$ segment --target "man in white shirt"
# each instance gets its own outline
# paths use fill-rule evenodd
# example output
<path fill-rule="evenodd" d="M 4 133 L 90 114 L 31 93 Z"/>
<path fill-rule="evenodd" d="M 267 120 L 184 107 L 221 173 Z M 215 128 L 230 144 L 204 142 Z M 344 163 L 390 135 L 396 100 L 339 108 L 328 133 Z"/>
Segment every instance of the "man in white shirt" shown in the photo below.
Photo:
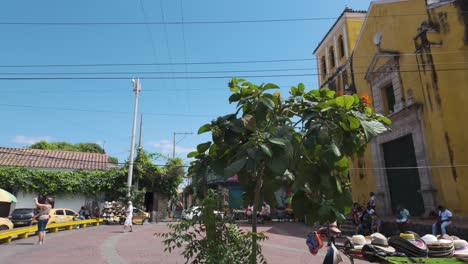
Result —
<path fill-rule="evenodd" d="M 131 232 L 133 231 L 132 226 L 133 210 L 133 206 L 131 201 L 128 201 L 128 206 L 126 210 L 126 219 L 124 225 L 124 233 L 126 228 L 128 225 L 130 229 L 129 232 Z"/>
<path fill-rule="evenodd" d="M 439 224 L 440 226 L 440 227 L 442 235 L 446 234 L 446 227 L 451 224 L 452 216 L 452 212 L 445 208 L 444 206 L 440 205 L 439 208 L 439 214 L 438 221 L 432 225 L 432 231 L 433 235 L 436 235 L 437 233 L 437 228 Z"/>

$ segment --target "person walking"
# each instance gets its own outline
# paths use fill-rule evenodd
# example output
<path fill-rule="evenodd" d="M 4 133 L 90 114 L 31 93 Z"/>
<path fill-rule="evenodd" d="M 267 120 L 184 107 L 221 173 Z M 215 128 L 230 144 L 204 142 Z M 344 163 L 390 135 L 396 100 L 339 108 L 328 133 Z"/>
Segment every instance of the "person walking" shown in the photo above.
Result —
<path fill-rule="evenodd" d="M 439 210 L 437 222 L 432 225 L 432 232 L 435 237 L 436 235 L 438 226 L 440 226 L 441 233 L 442 235 L 446 234 L 446 227 L 451 224 L 452 216 L 452 212 L 445 208 L 445 207 L 441 205 L 437 208 L 439 208 Z"/>
<path fill-rule="evenodd" d="M 130 229 L 129 232 L 133 232 L 132 226 L 133 210 L 133 206 L 131 201 L 128 201 L 128 205 L 126 211 L 126 219 L 124 225 L 124 232 L 125 232 L 127 225 Z"/>
<path fill-rule="evenodd" d="M 46 198 L 44 204 L 40 204 L 38 201 L 38 198 L 34 198 L 34 200 L 35 204 L 39 211 L 36 217 L 38 221 L 38 240 L 37 244 L 39 245 L 43 245 L 45 240 L 46 232 L 46 226 L 48 221 L 50 217 L 49 214 L 52 207 L 48 198 Z"/>

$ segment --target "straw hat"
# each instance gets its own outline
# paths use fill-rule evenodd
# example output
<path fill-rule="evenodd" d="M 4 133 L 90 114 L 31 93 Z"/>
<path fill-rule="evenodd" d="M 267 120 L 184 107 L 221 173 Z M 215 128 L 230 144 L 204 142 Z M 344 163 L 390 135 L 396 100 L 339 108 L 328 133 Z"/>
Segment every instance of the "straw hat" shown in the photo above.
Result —
<path fill-rule="evenodd" d="M 354 249 L 358 250 L 362 250 L 363 246 L 369 243 L 363 235 L 353 235 L 351 239 L 352 244 Z"/>
<path fill-rule="evenodd" d="M 439 239 L 436 237 L 430 234 L 423 236 L 421 239 L 426 243 L 429 250 L 429 257 L 449 257 L 453 256 L 454 250 L 454 244 L 452 240 L 446 239 Z"/>
<path fill-rule="evenodd" d="M 454 255 L 456 257 L 464 257 L 464 258 L 468 257 L 468 243 L 466 240 L 462 240 L 458 239 L 460 240 L 455 240 L 453 241 L 455 250 Z"/>
<path fill-rule="evenodd" d="M 436 236 L 429 234 L 424 235 L 426 236 L 421 237 L 422 240 L 428 245 L 429 245 L 433 244 L 438 243 L 438 238 Z"/>
<path fill-rule="evenodd" d="M 394 248 L 391 246 L 389 246 L 387 238 L 382 234 L 380 233 L 375 233 L 371 235 L 371 244 L 378 248 L 390 253 L 392 253 L 396 252 L 395 248 Z"/>

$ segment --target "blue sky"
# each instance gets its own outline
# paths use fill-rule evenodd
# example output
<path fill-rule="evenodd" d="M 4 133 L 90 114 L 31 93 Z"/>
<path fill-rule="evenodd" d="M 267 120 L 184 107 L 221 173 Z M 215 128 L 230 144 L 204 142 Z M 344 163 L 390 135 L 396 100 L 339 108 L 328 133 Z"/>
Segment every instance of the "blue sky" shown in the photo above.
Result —
<path fill-rule="evenodd" d="M 0 65 L 103 64 L 171 63 L 248 61 L 288 59 L 313 59 L 312 51 L 335 20 L 258 23 L 147 25 L 0 25 L 2 36 L 0 43 Z M 39 140 L 78 142 L 96 142 L 104 146 L 107 153 L 117 157 L 122 161 L 128 157 L 130 142 L 134 93 L 129 79 L 107 80 L 0 80 L 0 147 L 23 147 Z M 153 22 L 170 21 L 216 21 L 327 17 L 338 17 L 346 5 L 354 9 L 367 9 L 370 0 L 349 0 L 321 1 L 301 0 L 281 1 L 277 0 L 237 1 L 203 0 L 141 0 L 21 1 L 3 1 L 0 5 L 0 22 Z M 141 80 L 142 92 L 140 96 L 139 112 L 144 113 L 143 136 L 143 147 L 151 152 L 172 153 L 172 132 L 193 132 L 195 135 L 177 136 L 177 157 L 183 157 L 198 144 L 207 140 L 207 136 L 196 136 L 197 128 L 217 116 L 232 112 L 234 106 L 228 104 L 227 78 L 210 79 Z M 294 74 L 316 74 L 316 61 L 228 64 L 77 67 L 14 68 L 0 67 L 0 77 L 103 77 L 159 76 L 163 77 L 230 76 Z M 253 83 L 272 82 L 279 84 L 284 92 L 292 85 L 302 82 L 309 88 L 316 88 L 316 76 L 249 78 Z M 232 73 L 189 73 L 185 72 L 234 71 L 256 71 L 254 72 Z M 302 69 L 293 71 L 258 72 L 258 70 Z M 144 74 L 140 72 L 178 72 L 182 73 Z M 82 75 L 57 75 L 67 73 L 89 73 Z M 5 73 L 28 73 L 24 75 L 5 75 Z M 30 73 L 57 73 L 49 75 L 34 75 Z"/>

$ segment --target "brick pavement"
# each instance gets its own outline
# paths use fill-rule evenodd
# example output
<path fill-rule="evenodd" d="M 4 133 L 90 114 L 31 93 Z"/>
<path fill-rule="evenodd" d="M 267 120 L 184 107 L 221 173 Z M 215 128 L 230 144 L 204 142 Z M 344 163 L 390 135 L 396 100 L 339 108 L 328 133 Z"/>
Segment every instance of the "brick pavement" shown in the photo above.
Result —
<path fill-rule="evenodd" d="M 165 223 L 135 226 L 133 233 L 122 233 L 122 226 L 112 226 L 90 227 L 82 229 L 48 234 L 46 238 L 46 244 L 42 246 L 34 245 L 38 237 L 33 236 L 27 239 L 16 240 L 9 244 L 0 244 L 0 263 L 7 264 L 28 263 L 67 264 L 80 263 L 95 264 L 166 263 L 173 264 L 184 263 L 184 258 L 180 255 L 181 249 L 171 253 L 163 252 L 162 239 L 152 234 L 168 231 Z M 324 249 L 316 256 L 310 255 L 305 245 L 305 237 L 309 229 L 305 225 L 289 223 L 261 225 L 258 231 L 265 231 L 269 239 L 263 243 L 263 251 L 269 263 L 275 264 L 296 263 L 322 263 L 326 250 Z M 242 228 L 249 228 L 247 225 Z"/>

